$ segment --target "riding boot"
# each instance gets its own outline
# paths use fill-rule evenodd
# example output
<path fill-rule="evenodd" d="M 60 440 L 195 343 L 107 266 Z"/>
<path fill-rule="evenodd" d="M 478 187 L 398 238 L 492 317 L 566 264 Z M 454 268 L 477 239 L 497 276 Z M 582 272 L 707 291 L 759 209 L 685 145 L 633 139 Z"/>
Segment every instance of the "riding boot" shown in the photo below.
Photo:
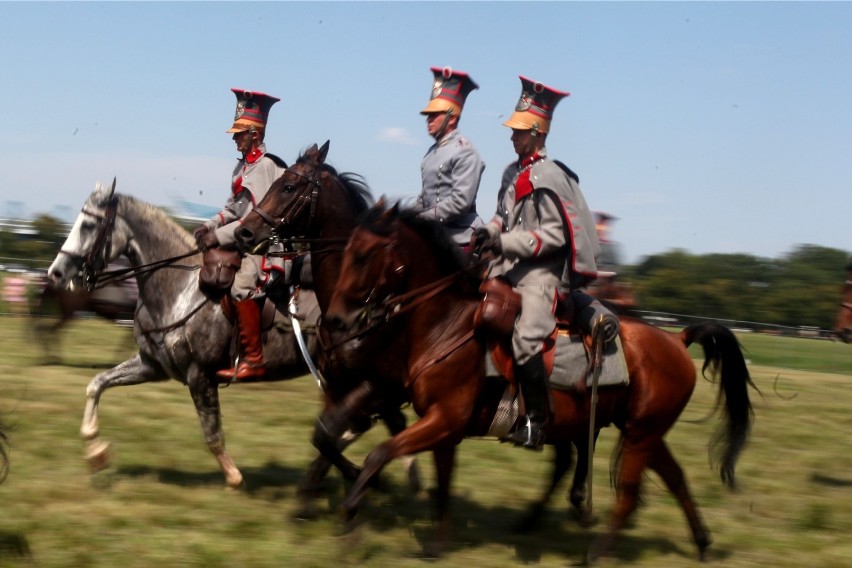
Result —
<path fill-rule="evenodd" d="M 242 351 L 237 367 L 218 371 L 217 375 L 220 379 L 240 381 L 252 378 L 259 378 L 266 374 L 262 349 L 261 329 L 260 318 L 261 314 L 259 304 L 254 299 L 247 299 L 235 303 L 235 313 L 238 326 L 238 334 Z"/>
<path fill-rule="evenodd" d="M 522 365 L 515 364 L 514 371 L 525 402 L 526 412 L 526 422 L 500 440 L 523 446 L 530 449 L 541 450 L 544 443 L 550 414 L 549 384 L 542 353 L 538 353 L 526 363 Z"/>

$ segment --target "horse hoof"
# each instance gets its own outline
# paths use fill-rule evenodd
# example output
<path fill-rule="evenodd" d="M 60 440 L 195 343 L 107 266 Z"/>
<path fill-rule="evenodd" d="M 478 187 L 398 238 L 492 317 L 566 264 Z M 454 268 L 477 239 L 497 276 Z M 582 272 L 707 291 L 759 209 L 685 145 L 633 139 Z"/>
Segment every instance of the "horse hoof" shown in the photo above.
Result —
<path fill-rule="evenodd" d="M 577 515 L 577 520 L 580 527 L 585 528 L 591 528 L 595 526 L 600 522 L 597 516 L 584 513 Z"/>
<path fill-rule="evenodd" d="M 308 522 L 316 520 L 318 518 L 318 514 L 314 508 L 310 507 L 302 507 L 297 510 L 291 515 L 291 519 L 295 521 L 301 521 Z"/>
<path fill-rule="evenodd" d="M 109 450 L 110 446 L 109 442 L 99 441 L 91 444 L 87 449 L 85 454 L 85 458 L 89 466 L 91 475 L 97 473 L 107 468 L 110 464 L 111 458 Z"/>

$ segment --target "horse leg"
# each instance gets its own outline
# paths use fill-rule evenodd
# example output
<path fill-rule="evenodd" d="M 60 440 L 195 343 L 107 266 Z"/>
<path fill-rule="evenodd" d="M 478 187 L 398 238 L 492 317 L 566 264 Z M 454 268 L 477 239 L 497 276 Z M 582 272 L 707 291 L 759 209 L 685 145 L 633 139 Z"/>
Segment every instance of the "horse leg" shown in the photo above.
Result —
<path fill-rule="evenodd" d="M 238 489 L 244 486 L 243 476 L 225 447 L 225 438 L 222 428 L 218 387 L 216 382 L 209 376 L 194 368 L 188 375 L 187 384 L 198 415 L 207 446 L 218 462 L 225 478 L 228 489 Z"/>
<path fill-rule="evenodd" d="M 113 368 L 98 374 L 90 382 L 86 389 L 87 399 L 80 434 L 86 443 L 85 457 L 93 474 L 108 467 L 110 459 L 109 454 L 109 443 L 98 438 L 99 431 L 98 408 L 100 398 L 104 391 L 112 387 L 139 384 L 151 381 L 164 380 L 168 378 L 143 362 L 139 353 Z"/>
<path fill-rule="evenodd" d="M 453 407 L 433 405 L 422 418 L 402 432 L 375 447 L 366 457 L 362 471 L 341 506 L 345 520 L 349 522 L 354 519 L 366 496 L 368 487 L 379 474 L 387 463 L 400 456 L 414 454 L 427 450 L 433 450 L 447 444 L 454 444 L 461 440 L 466 418 L 458 415 L 457 407 L 462 406 L 455 399 Z M 445 472 L 448 476 L 451 472 Z"/>
<path fill-rule="evenodd" d="M 587 528 L 597 524 L 597 518 L 592 510 L 587 507 L 587 486 L 589 467 L 588 441 L 584 436 L 582 440 L 575 441 L 575 446 L 577 450 L 578 454 L 572 486 L 570 490 L 568 500 L 574 509 L 576 517 L 580 526 Z M 596 444 L 600 431 L 596 431 L 593 442 Z"/>
<path fill-rule="evenodd" d="M 700 559 L 705 561 L 706 551 L 712 541 L 707 528 L 690 493 L 683 470 L 677 462 L 665 442 L 661 440 L 657 449 L 653 455 L 649 465 L 663 480 L 668 488 L 678 500 L 690 526 L 695 544 L 698 548 Z"/>
<path fill-rule="evenodd" d="M 610 523 L 605 533 L 594 540 L 587 553 L 586 563 L 590 564 L 608 553 L 616 539 L 617 535 L 635 509 L 638 503 L 642 475 L 647 466 L 654 451 L 661 440 L 660 436 L 650 434 L 642 438 L 629 434 L 624 436 L 621 452 L 621 464 L 616 487 L 616 503 L 611 515 Z"/>
<path fill-rule="evenodd" d="M 548 504 L 554 492 L 566 474 L 571 468 L 573 461 L 573 450 L 570 441 L 559 441 L 553 445 L 555 449 L 552 473 L 549 485 L 540 499 L 534 502 L 526 513 L 516 527 L 516 531 L 524 533 L 529 532 L 538 527 Z M 577 469 L 575 475 L 579 475 L 579 469 Z"/>
<path fill-rule="evenodd" d="M 437 486 L 433 496 L 433 522 L 437 523 L 435 540 L 425 543 L 423 552 L 425 556 L 431 558 L 439 558 L 442 553 L 451 533 L 451 521 L 449 513 L 450 490 L 456 455 L 456 444 L 449 443 L 433 449 L 433 458 L 436 474 L 436 482 Z"/>
<path fill-rule="evenodd" d="M 368 381 L 364 381 L 346 395 L 341 404 L 326 409 L 316 421 L 312 441 L 315 448 L 340 471 L 346 480 L 356 480 L 362 470 L 342 455 L 342 451 L 358 436 L 354 432 L 347 434 L 351 429 L 353 416 L 366 408 L 374 393 L 374 388 Z"/>
<path fill-rule="evenodd" d="M 401 433 L 407 426 L 407 421 L 405 416 L 401 409 L 397 406 L 388 405 L 381 411 L 381 416 L 389 432 L 392 436 Z M 419 493 L 422 488 L 422 484 L 421 477 L 415 456 L 410 455 L 400 457 L 400 459 L 403 463 L 403 467 L 406 473 L 410 491 L 415 494 Z"/>

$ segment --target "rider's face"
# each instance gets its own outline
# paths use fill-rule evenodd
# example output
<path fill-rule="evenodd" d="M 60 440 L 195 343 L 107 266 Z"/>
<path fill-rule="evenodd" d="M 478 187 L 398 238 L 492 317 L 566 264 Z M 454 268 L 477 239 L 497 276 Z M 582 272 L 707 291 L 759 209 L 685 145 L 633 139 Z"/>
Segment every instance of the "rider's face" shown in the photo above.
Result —
<path fill-rule="evenodd" d="M 244 155 L 248 154 L 252 150 L 254 143 L 255 133 L 249 130 L 245 130 L 245 131 L 234 133 L 233 138 L 239 152 Z"/>
<path fill-rule="evenodd" d="M 512 129 L 511 139 L 516 153 L 521 160 L 532 155 L 537 151 L 541 149 L 542 145 L 543 137 L 533 130 Z"/>

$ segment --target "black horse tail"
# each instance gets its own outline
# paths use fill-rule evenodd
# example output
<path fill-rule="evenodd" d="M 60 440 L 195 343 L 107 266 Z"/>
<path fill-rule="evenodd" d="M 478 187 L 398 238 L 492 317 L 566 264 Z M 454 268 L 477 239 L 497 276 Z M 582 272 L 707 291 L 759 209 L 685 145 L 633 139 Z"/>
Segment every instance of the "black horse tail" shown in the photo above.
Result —
<path fill-rule="evenodd" d="M 716 409 L 724 408 L 724 424 L 714 436 L 711 446 L 711 455 L 713 463 L 718 464 L 722 481 L 731 489 L 735 488 L 735 468 L 737 460 L 747 441 L 753 419 L 753 411 L 748 392 L 749 387 L 757 389 L 750 377 L 741 346 L 732 331 L 726 327 L 716 323 L 701 323 L 688 326 L 680 334 L 681 339 L 686 347 L 697 341 L 704 349 L 705 359 L 702 369 L 702 374 L 706 379 L 709 368 L 713 377 L 719 376 L 721 384 L 716 403 Z"/>
<path fill-rule="evenodd" d="M 9 469 L 9 460 L 8 453 L 9 443 L 8 438 L 5 432 L 5 426 L 0 422 L 0 484 L 6 479 Z"/>

